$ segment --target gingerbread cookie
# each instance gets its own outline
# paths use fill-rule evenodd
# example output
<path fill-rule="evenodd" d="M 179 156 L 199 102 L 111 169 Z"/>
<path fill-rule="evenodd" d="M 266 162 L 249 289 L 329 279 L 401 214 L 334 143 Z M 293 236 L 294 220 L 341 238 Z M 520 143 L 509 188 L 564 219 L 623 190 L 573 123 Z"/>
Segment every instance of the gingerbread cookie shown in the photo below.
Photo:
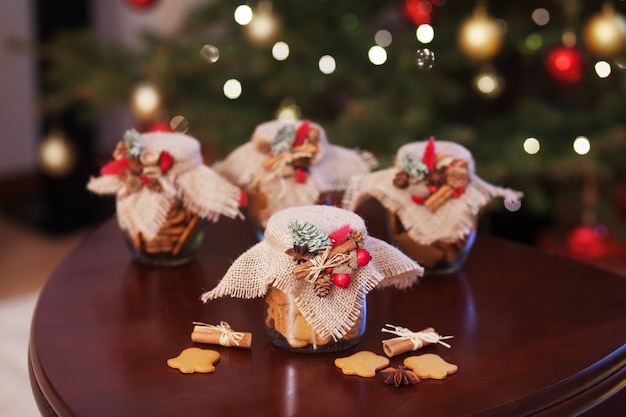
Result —
<path fill-rule="evenodd" d="M 449 375 L 456 373 L 458 369 L 458 366 L 447 362 L 437 355 L 430 353 L 409 357 L 404 360 L 404 365 L 410 369 L 421 379 L 444 379 Z"/>
<path fill-rule="evenodd" d="M 203 373 L 215 372 L 215 368 L 214 364 L 219 361 L 220 357 L 219 352 L 213 350 L 203 349 L 195 347 L 191 347 L 183 350 L 178 356 L 167 360 L 167 365 L 172 368 L 177 369 L 183 373 L 192 373 L 196 372 Z"/>
<path fill-rule="evenodd" d="M 350 356 L 342 358 L 337 358 L 334 362 L 336 366 L 340 368 L 345 375 L 357 375 L 363 377 L 374 377 L 377 370 L 387 367 L 389 364 L 389 359 L 385 357 L 369 351 L 360 351 Z"/>

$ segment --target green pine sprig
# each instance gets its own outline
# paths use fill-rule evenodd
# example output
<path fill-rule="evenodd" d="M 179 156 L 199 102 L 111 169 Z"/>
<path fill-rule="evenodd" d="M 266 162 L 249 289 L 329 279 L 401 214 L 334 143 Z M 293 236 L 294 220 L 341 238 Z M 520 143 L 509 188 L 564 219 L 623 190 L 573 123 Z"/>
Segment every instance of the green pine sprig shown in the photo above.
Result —
<path fill-rule="evenodd" d="M 407 153 L 402 156 L 401 164 L 403 171 L 407 173 L 411 177 L 416 177 L 420 180 L 424 180 L 427 176 L 429 172 L 428 167 L 420 160 Z"/>
<path fill-rule="evenodd" d="M 128 129 L 124 134 L 123 138 L 125 146 L 126 146 L 128 155 L 132 157 L 136 157 L 140 154 L 144 147 L 143 142 L 141 138 L 141 134 L 135 129 Z"/>
<path fill-rule="evenodd" d="M 330 248 L 332 244 L 331 239 L 318 227 L 306 221 L 293 220 L 287 225 L 293 237 L 295 246 L 306 246 L 310 252 L 316 253 Z"/>
<path fill-rule="evenodd" d="M 296 128 L 294 124 L 288 124 L 279 129 L 276 135 L 270 143 L 272 152 L 275 155 L 279 155 L 283 153 L 288 151 L 292 146 L 295 140 Z"/>

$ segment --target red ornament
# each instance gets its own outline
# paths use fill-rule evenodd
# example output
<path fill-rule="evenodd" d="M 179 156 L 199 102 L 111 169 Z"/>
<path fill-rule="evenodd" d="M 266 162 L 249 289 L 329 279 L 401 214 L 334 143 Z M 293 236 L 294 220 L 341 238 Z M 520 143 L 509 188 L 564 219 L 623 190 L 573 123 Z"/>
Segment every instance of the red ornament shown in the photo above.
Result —
<path fill-rule="evenodd" d="M 298 183 L 305 183 L 307 179 L 308 175 L 307 171 L 300 169 L 295 169 L 294 180 Z"/>
<path fill-rule="evenodd" d="M 366 249 L 360 248 L 356 250 L 356 252 L 357 262 L 359 267 L 363 267 L 367 265 L 370 261 L 371 259 L 371 255 Z"/>
<path fill-rule="evenodd" d="M 465 188 L 463 187 L 458 187 L 454 189 L 453 194 L 453 198 L 458 198 L 465 193 Z"/>
<path fill-rule="evenodd" d="M 128 158 L 120 158 L 122 159 L 112 161 L 103 166 L 100 170 L 100 175 L 118 175 L 122 174 L 130 162 Z"/>
<path fill-rule="evenodd" d="M 247 207 L 248 202 L 247 193 L 244 188 L 240 189 L 239 207 Z"/>
<path fill-rule="evenodd" d="M 417 204 L 424 204 L 426 197 L 422 197 L 414 195 L 411 195 L 411 199 Z"/>
<path fill-rule="evenodd" d="M 350 285 L 351 279 L 351 275 L 349 274 L 337 273 L 332 275 L 333 281 L 334 284 L 338 287 L 342 288 L 346 288 Z"/>
<path fill-rule="evenodd" d="M 430 185 L 429 184 L 428 189 L 431 194 L 436 192 L 438 188 L 436 185 Z"/>
<path fill-rule="evenodd" d="M 574 255 L 582 258 L 593 259 L 599 258 L 606 254 L 607 250 L 607 245 L 606 238 L 607 232 L 606 227 L 599 225 L 594 226 L 579 226 L 570 233 L 567 238 L 567 246 L 570 252 Z"/>
<path fill-rule="evenodd" d="M 166 151 L 161 151 L 159 160 L 160 168 L 163 173 L 166 173 L 171 167 L 173 163 L 173 159 L 170 153 Z"/>
<path fill-rule="evenodd" d="M 545 66 L 547 71 L 551 77 L 560 82 L 570 84 L 578 83 L 582 79 L 583 73 L 583 63 L 584 59 L 582 54 L 578 49 L 564 46 L 560 46 L 549 52 L 545 60 Z"/>
<path fill-rule="evenodd" d="M 151 179 L 143 174 L 142 174 L 139 176 L 143 184 L 146 185 L 150 183 Z"/>
<path fill-rule="evenodd" d="M 153 6 L 157 3 L 157 0 L 127 0 L 127 3 L 131 6 L 137 9 L 146 9 Z"/>
<path fill-rule="evenodd" d="M 432 2 L 427 0 L 405 0 L 404 6 L 404 10 L 408 18 L 417 26 L 430 23 L 433 6 Z"/>

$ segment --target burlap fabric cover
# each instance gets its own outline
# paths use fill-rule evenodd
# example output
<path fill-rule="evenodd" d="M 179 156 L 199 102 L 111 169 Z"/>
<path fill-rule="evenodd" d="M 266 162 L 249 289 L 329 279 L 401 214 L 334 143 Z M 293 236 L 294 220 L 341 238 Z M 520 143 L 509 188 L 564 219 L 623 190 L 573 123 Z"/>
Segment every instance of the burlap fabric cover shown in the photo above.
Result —
<path fill-rule="evenodd" d="M 141 134 L 141 140 L 145 149 L 152 149 L 158 152 L 165 151 L 169 152 L 173 159 L 173 165 L 167 172 L 158 178 L 162 191 L 152 191 L 147 186 L 133 192 L 128 192 L 126 183 L 118 175 L 103 175 L 91 178 L 87 185 L 88 190 L 98 194 L 113 194 L 117 196 L 116 205 L 117 217 L 120 228 L 127 231 L 132 235 L 140 233 L 148 240 L 154 239 L 165 222 L 168 211 L 176 201 L 181 201 L 187 208 L 200 217 L 216 222 L 221 214 L 232 218 L 242 215 L 239 210 L 240 189 L 229 182 L 207 166 L 203 165 L 199 142 L 190 136 L 178 133 L 162 132 L 154 132 Z"/>
<path fill-rule="evenodd" d="M 358 230 L 367 233 L 363 220 L 355 214 L 346 210 L 330 206 L 305 206 L 285 209 L 274 214 L 268 221 L 264 240 L 255 245 L 236 259 L 222 279 L 214 289 L 203 294 L 200 299 L 205 302 L 226 295 L 239 298 L 251 298 L 263 296 L 271 286 L 295 297 L 297 307 L 315 331 L 322 337 L 330 336 L 339 340 L 355 323 L 360 313 L 366 294 L 375 287 L 390 286 L 405 288 L 413 284 L 423 273 L 423 268 L 392 246 L 380 240 L 367 235 L 363 246 L 371 255 L 372 259 L 366 266 L 359 268 L 354 275 L 348 288 L 334 288 L 327 297 L 321 298 L 315 295 L 312 283 L 294 278 L 293 270 L 297 263 L 293 258 L 284 252 L 295 244 L 287 224 L 294 220 L 306 221 L 319 227 L 326 235 L 344 225 L 349 224 L 353 230 Z"/>
<path fill-rule="evenodd" d="M 522 198 L 523 193 L 513 190 L 492 185 L 484 181 L 475 174 L 474 160 L 469 150 L 459 144 L 443 141 L 435 141 L 436 153 L 444 152 L 454 157 L 467 160 L 471 181 L 461 196 L 451 199 L 445 203 L 433 214 L 427 208 L 412 201 L 410 192 L 405 189 L 396 188 L 393 184 L 395 174 L 402 170 L 401 163 L 403 156 L 407 153 L 421 161 L 427 142 L 413 142 L 403 146 L 397 151 L 394 167 L 384 170 L 355 177 L 345 195 L 343 203 L 344 207 L 350 210 L 356 210 L 360 204 L 368 198 L 373 197 L 392 213 L 398 216 L 407 230 L 409 237 L 416 242 L 427 245 L 437 241 L 452 242 L 465 238 L 475 227 L 475 218 L 482 207 L 488 203 L 493 196 L 516 201 Z"/>
<path fill-rule="evenodd" d="M 235 184 L 248 189 L 256 188 L 267 197 L 267 206 L 259 214 L 257 219 L 264 228 L 269 217 L 275 212 L 288 207 L 316 204 L 322 193 L 343 190 L 347 187 L 353 175 L 368 172 L 377 165 L 376 159 L 368 152 L 344 148 L 329 143 L 324 129 L 318 124 L 311 122 L 310 126 L 319 130 L 319 151 L 313 156 L 308 177 L 305 183 L 294 182 L 292 166 L 284 165 L 275 170 L 269 171 L 263 168 L 263 163 L 269 156 L 258 149 L 271 142 L 281 128 L 288 124 L 299 125 L 302 121 L 273 120 L 257 126 L 249 142 L 237 148 L 222 161 L 213 165 L 214 169 Z"/>

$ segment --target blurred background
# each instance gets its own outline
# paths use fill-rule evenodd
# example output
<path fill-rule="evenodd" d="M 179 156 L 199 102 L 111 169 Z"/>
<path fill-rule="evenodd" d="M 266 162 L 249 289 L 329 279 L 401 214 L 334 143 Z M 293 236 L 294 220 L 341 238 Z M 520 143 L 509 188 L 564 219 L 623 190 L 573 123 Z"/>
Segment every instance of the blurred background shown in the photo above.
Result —
<path fill-rule="evenodd" d="M 391 164 L 396 149 L 405 143 L 429 138 L 459 142 L 473 152 L 478 175 L 492 183 L 521 190 L 526 194 L 521 208 L 511 213 L 498 201 L 485 208 L 478 230 L 554 251 L 624 274 L 626 268 L 626 0 L 528 0 L 523 2 L 448 0 L 258 0 L 236 2 L 220 0 L 3 0 L 0 4 L 0 318 L 6 350 L 24 356 L 30 316 L 38 291 L 61 258 L 93 227 L 114 214 L 114 200 L 88 194 L 84 185 L 110 158 L 115 145 L 128 128 L 185 132 L 199 139 L 208 165 L 248 140 L 256 124 L 275 118 L 307 118 L 323 124 L 332 143 L 370 150 L 380 159 L 382 169 Z M 14 391 L 19 385 L 3 379 L 0 409 L 3 415 L 34 415 L 19 408 Z M 3 352 L 2 374 L 15 363 L 15 355 Z M 28 392 L 25 361 L 12 374 L 19 374 Z"/>

